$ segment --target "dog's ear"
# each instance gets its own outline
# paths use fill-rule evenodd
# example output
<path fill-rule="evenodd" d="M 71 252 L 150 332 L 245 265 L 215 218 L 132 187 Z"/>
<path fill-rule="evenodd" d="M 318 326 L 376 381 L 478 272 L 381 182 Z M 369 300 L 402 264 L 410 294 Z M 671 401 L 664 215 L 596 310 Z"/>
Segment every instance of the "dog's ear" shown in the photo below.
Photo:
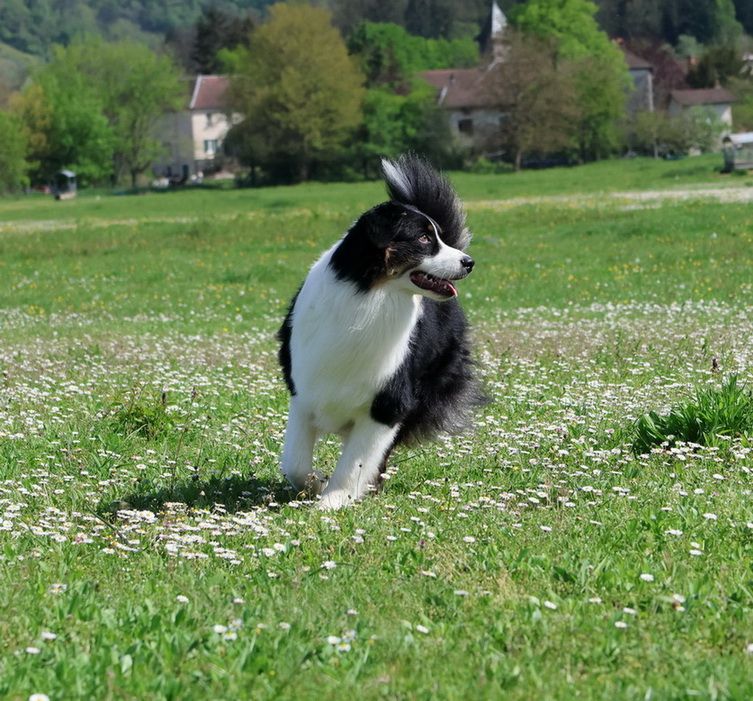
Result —
<path fill-rule="evenodd" d="M 395 237 L 396 229 L 401 224 L 401 219 L 407 216 L 406 210 L 392 203 L 383 203 L 363 215 L 360 222 L 369 241 L 378 248 L 385 249 Z"/>

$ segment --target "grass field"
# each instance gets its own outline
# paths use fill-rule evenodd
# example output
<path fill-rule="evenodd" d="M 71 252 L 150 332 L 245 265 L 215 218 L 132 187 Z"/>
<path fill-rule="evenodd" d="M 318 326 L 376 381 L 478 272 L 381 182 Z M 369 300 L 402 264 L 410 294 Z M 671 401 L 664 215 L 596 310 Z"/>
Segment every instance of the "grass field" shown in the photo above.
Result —
<path fill-rule="evenodd" d="M 753 446 L 743 437 L 705 448 L 683 445 L 637 457 L 631 448 L 633 422 L 647 410 L 660 411 L 736 373 L 744 383 L 753 381 L 753 208 L 706 198 L 627 203 L 610 191 L 748 187 L 747 179 L 715 175 L 716 159 L 690 159 L 679 163 L 625 162 L 515 176 L 457 175 L 457 184 L 468 205 L 477 269 L 462 285 L 461 297 L 474 329 L 478 362 L 492 399 L 471 434 L 395 454 L 383 493 L 350 510 L 325 515 L 288 493 L 276 466 L 288 402 L 276 365 L 274 333 L 306 268 L 382 191 L 377 183 L 116 197 L 83 196 L 65 204 L 39 198 L 0 200 L 0 698 L 111 699 L 741 699 L 753 698 Z M 334 462 L 339 446 L 326 440 L 316 456 L 325 469 Z"/>

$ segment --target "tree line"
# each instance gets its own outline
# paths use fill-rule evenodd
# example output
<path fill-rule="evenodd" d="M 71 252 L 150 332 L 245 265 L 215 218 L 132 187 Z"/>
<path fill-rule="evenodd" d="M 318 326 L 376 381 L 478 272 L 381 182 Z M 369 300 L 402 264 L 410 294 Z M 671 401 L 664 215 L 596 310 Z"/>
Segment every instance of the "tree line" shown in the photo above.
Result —
<path fill-rule="evenodd" d="M 170 3 L 153 0 L 131 0 L 125 3 L 114 0 L 4 0 L 0 5 L 0 40 L 22 51 L 48 58 L 53 44 L 65 45 L 82 36 L 100 36 L 109 41 L 136 40 L 154 47 L 166 37 L 180 44 L 192 30 L 201 14 L 211 7 L 239 18 L 249 17 L 260 22 L 273 0 L 186 0 Z M 748 0 L 595 0 L 596 17 L 601 29 L 610 35 L 676 45 L 680 36 L 687 35 L 704 44 L 724 41 L 729 32 L 741 30 L 753 35 L 753 4 Z M 331 11 L 334 25 L 347 35 L 364 22 L 397 24 L 413 35 L 449 39 L 474 37 L 490 8 L 489 0 L 323 0 L 317 4 Z M 502 9 L 509 14 L 526 0 L 499 0 Z"/>

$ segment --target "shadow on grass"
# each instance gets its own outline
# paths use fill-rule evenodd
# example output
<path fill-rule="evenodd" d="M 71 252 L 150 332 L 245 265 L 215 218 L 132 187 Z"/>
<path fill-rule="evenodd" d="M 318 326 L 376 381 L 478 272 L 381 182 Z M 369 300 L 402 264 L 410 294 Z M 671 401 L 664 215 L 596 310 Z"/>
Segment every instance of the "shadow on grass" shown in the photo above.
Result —
<path fill-rule="evenodd" d="M 113 514 L 119 510 L 147 510 L 155 512 L 162 511 L 167 503 L 179 503 L 191 508 L 212 510 L 216 505 L 221 505 L 227 512 L 232 513 L 247 510 L 273 502 L 284 503 L 291 501 L 297 496 L 292 487 L 279 480 L 265 480 L 250 476 L 216 476 L 206 480 L 192 479 L 153 489 L 147 485 L 114 501 L 100 504 L 99 514 Z"/>

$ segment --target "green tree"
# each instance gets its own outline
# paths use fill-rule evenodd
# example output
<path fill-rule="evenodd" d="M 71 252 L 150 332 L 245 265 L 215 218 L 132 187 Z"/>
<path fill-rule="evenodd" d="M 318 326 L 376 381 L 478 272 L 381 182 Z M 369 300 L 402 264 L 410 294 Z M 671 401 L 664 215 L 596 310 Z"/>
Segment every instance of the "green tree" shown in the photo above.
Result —
<path fill-rule="evenodd" d="M 0 112 L 0 192 L 14 191 L 28 183 L 27 173 L 29 166 L 26 160 L 26 152 L 27 148 L 26 135 L 14 115 L 6 112 Z"/>
<path fill-rule="evenodd" d="M 253 31 L 251 42 L 252 50 L 240 47 L 230 55 L 234 74 L 231 80 L 230 103 L 232 108 L 245 116 L 245 121 L 235 129 L 244 133 L 230 139 L 243 146 L 246 163 L 266 166 L 282 177 L 298 180 L 307 180 L 315 163 L 334 159 L 362 121 L 363 77 L 348 53 L 340 34 L 331 24 L 331 15 L 323 9 L 302 5 L 276 4 L 270 8 L 268 21 Z"/>
<path fill-rule="evenodd" d="M 512 13 L 513 22 L 523 33 L 554 42 L 555 62 L 570 61 L 573 65 L 579 115 L 577 132 L 581 159 L 588 160 L 606 156 L 619 142 L 619 121 L 623 115 L 630 80 L 623 54 L 598 26 L 595 19 L 597 6 L 589 0 L 530 0 Z"/>
<path fill-rule="evenodd" d="M 240 17 L 222 10 L 219 6 L 211 5 L 204 9 L 195 26 L 195 35 L 191 57 L 198 72 L 204 74 L 213 74 L 219 72 L 222 66 L 219 54 L 224 49 L 231 49 L 241 44 L 246 44 L 254 26 L 251 16 Z"/>
<path fill-rule="evenodd" d="M 506 59 L 486 73 L 486 89 L 503 115 L 499 128 L 487 134 L 488 146 L 494 149 L 501 149 L 517 170 L 521 168 L 525 157 L 534 153 L 542 156 L 573 150 L 578 111 L 575 104 L 576 90 L 572 67 L 566 62 L 555 62 L 552 55 L 554 42 L 509 32 L 506 41 Z"/>
<path fill-rule="evenodd" d="M 45 184 L 49 182 L 54 174 L 62 168 L 70 168 L 77 173 L 82 183 L 102 181 L 112 173 L 113 136 L 105 117 L 101 112 L 101 101 L 89 83 L 82 75 L 72 74 L 58 76 L 54 65 L 50 64 L 37 73 L 32 84 L 12 102 L 12 110 L 23 127 L 28 146 L 28 156 L 32 182 Z"/>
<path fill-rule="evenodd" d="M 147 170 L 162 148 L 155 136 L 156 127 L 160 119 L 167 111 L 179 108 L 186 98 L 180 75 L 173 63 L 167 56 L 158 55 L 145 46 L 129 41 L 106 43 L 97 39 L 89 39 L 73 44 L 66 49 L 58 51 L 50 69 L 63 80 L 68 75 L 79 76 L 87 82 L 99 104 L 98 112 L 105 117 L 112 134 L 113 157 L 112 170 L 116 179 L 125 172 L 130 176 L 131 185 L 135 187 L 138 177 Z"/>
<path fill-rule="evenodd" d="M 392 23 L 376 23 L 364 22 L 354 31 L 348 42 L 349 51 L 356 56 L 370 86 L 387 85 L 400 92 L 407 91 L 416 73 L 425 70 L 451 67 L 455 68 L 475 66 L 478 62 L 478 46 L 470 39 L 429 39 L 409 34 L 404 28 Z"/>
<path fill-rule="evenodd" d="M 735 46 L 715 45 L 707 49 L 701 57 L 699 63 L 687 74 L 687 83 L 694 88 L 713 88 L 717 83 L 726 84 L 730 80 L 740 76 L 743 68 L 743 62 L 739 52 Z"/>

